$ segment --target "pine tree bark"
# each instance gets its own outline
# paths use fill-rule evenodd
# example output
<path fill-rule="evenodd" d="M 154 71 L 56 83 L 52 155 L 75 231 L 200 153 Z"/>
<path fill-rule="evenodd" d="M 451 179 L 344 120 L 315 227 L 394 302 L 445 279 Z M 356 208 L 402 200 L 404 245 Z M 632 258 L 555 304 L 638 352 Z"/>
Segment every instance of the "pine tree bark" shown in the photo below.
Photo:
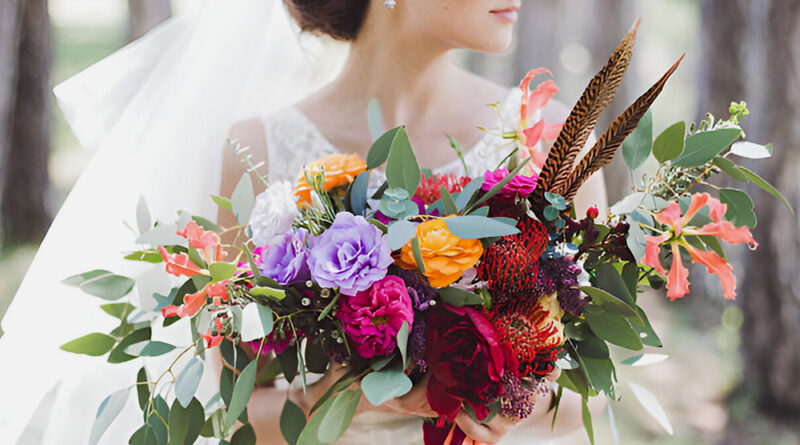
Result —
<path fill-rule="evenodd" d="M 4 97 L 0 98 L 0 111 L 4 123 L 0 130 L 0 139 L 3 145 L 3 181 L 0 199 L 0 222 L 5 243 L 34 243 L 40 241 L 49 226 L 51 219 L 48 206 L 48 199 L 50 187 L 47 165 L 50 148 L 50 89 L 49 80 L 51 60 L 50 26 L 46 0 L 27 0 L 18 2 L 4 2 L 6 6 L 16 3 L 19 20 L 15 35 L 9 32 L 8 37 L 17 41 L 9 51 L 3 50 L 4 71 L 3 75 Z M 4 11 L 2 21 L 6 20 Z"/>
<path fill-rule="evenodd" d="M 150 30 L 167 19 L 171 16 L 171 6 L 169 0 L 128 0 L 129 6 L 129 41 L 135 40 L 147 33 Z"/>

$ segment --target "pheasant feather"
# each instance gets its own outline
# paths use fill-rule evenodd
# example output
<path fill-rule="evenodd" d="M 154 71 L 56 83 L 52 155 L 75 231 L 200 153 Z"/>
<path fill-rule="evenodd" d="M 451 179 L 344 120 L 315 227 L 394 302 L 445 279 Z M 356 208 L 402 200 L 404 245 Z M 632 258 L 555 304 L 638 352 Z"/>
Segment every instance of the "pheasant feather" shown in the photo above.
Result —
<path fill-rule="evenodd" d="M 599 115 L 613 99 L 620 85 L 631 59 L 637 31 L 640 22 L 638 19 L 632 28 L 601 70 L 593 78 L 572 110 L 560 134 L 550 151 L 542 171 L 539 176 L 539 181 L 541 193 L 561 188 L 563 184 L 568 178 L 573 166 L 575 159 L 584 146 L 589 136 L 596 125 Z"/>
<path fill-rule="evenodd" d="M 667 81 L 675 71 L 685 56 L 683 56 L 646 92 L 641 96 L 621 115 L 615 121 L 583 158 L 561 187 L 554 189 L 554 192 L 563 195 L 568 201 L 573 198 L 582 184 L 594 173 L 611 161 L 615 153 L 624 141 L 637 126 L 640 120 L 661 92 Z"/>

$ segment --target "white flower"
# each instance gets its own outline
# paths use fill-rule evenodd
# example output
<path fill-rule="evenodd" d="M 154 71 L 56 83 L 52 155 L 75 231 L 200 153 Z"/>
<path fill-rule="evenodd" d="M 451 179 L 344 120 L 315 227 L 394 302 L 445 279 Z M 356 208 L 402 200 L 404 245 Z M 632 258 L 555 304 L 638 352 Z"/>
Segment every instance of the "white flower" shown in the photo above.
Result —
<path fill-rule="evenodd" d="M 252 231 L 253 242 L 258 246 L 266 246 L 276 237 L 281 236 L 289 232 L 298 213 L 291 183 L 287 181 L 280 181 L 269 186 L 266 191 L 258 195 L 249 223 Z"/>

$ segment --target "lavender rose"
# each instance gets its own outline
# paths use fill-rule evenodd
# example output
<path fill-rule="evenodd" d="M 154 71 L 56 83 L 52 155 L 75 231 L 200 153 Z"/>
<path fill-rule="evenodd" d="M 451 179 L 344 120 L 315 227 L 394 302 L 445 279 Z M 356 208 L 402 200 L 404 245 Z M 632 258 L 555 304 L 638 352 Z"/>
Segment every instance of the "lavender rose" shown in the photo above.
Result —
<path fill-rule="evenodd" d="M 252 233 L 253 242 L 258 246 L 264 246 L 270 244 L 277 237 L 288 233 L 298 213 L 293 194 L 293 186 L 287 181 L 281 181 L 270 185 L 264 192 L 257 196 L 255 204 L 249 223 Z"/>
<path fill-rule="evenodd" d="M 302 229 L 294 229 L 288 233 L 278 237 L 275 243 L 267 247 L 261 258 L 262 263 L 259 267 L 262 274 L 273 279 L 282 285 L 308 280 L 311 276 L 306 260 L 306 255 L 305 241 L 308 235 L 308 230 Z"/>
<path fill-rule="evenodd" d="M 355 216 L 351 213 L 343 212 L 337 214 L 332 226 L 320 235 L 310 238 L 308 260 L 312 280 L 323 287 L 333 288 L 338 287 L 341 293 L 347 295 L 354 295 L 358 292 L 366 290 L 374 283 L 386 276 L 388 267 L 393 263 L 390 248 L 382 232 L 361 216 Z"/>

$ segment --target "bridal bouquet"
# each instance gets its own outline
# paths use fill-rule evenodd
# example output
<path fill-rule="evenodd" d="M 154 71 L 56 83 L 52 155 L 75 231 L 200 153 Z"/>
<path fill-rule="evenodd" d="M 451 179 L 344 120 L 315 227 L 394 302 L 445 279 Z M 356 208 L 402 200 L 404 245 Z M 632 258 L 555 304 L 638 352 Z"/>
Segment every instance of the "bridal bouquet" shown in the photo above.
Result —
<path fill-rule="evenodd" d="M 321 374 L 343 364 L 348 371 L 306 412 L 287 399 L 279 424 L 289 444 L 327 444 L 344 435 L 363 395 L 376 406 L 403 395 L 424 378 L 428 402 L 439 417 L 424 423 L 426 444 L 459 444 L 468 439 L 453 422 L 461 409 L 482 423 L 498 415 L 520 420 L 530 415 L 539 395 L 550 390 L 546 377 L 560 367 L 554 417 L 564 388 L 582 395 L 585 428 L 593 437 L 587 398 L 602 393 L 617 400 L 616 366 L 609 353 L 611 346 L 633 351 L 661 344 L 637 298 L 639 286 L 666 287 L 669 299 L 681 298 L 690 291 L 684 259 L 703 264 L 721 280 L 725 298 L 735 298 L 735 279 L 720 242 L 758 246 L 748 229 L 755 225 L 752 201 L 745 192 L 709 184 L 709 177 L 722 171 L 737 181 L 754 183 L 780 199 L 780 193 L 751 171 L 733 163 L 732 157 L 767 158 L 772 148 L 744 142 L 739 120 L 748 113 L 743 104 L 732 105 L 730 119 L 716 122 L 713 116 L 690 128 L 680 121 L 653 139 L 650 107 L 678 63 L 621 115 L 576 164 L 601 112 L 612 99 L 630 62 L 635 32 L 631 32 L 590 84 L 563 125 L 528 121 L 532 111 L 546 104 L 557 90 L 551 80 L 530 91 L 529 82 L 543 70 L 532 71 L 521 84 L 522 104 L 518 129 L 502 133 L 513 149 L 504 160 L 477 177 L 435 174 L 420 169 L 404 128 L 396 128 L 376 138 L 365 162 L 354 155 L 335 154 L 315 161 L 299 172 L 296 185 L 278 181 L 254 198 L 252 176 L 267 183 L 252 166 L 230 198 L 212 197 L 217 204 L 235 215 L 240 226 L 224 229 L 206 220 L 183 213 L 176 224 L 152 224 L 144 206 L 140 206 L 140 243 L 152 247 L 132 253 L 125 258 L 158 264 L 177 281 L 168 295 L 154 295 L 150 306 L 134 299 L 103 305 L 103 309 L 121 322 L 110 334 L 93 333 L 62 346 L 67 351 L 98 356 L 108 354 L 108 362 L 119 363 L 142 357 L 167 357 L 169 366 L 154 375 L 142 366 L 135 385 L 144 425 L 131 438 L 131 443 L 193 443 L 198 436 L 225 438 L 232 444 L 253 444 L 256 438 L 245 409 L 255 387 L 281 376 L 306 388 L 309 373 Z M 577 216 L 572 200 L 586 179 L 606 164 L 621 146 L 632 171 L 653 157 L 658 171 L 641 179 L 634 192 L 603 215 L 594 207 Z M 67 279 L 67 283 L 108 300 L 120 300 L 132 292 L 134 280 L 101 269 Z M 218 393 L 201 404 L 198 393 L 207 351 L 218 347 L 223 364 Z M 100 406 L 92 436 L 96 443 L 122 406 L 131 388 L 113 394 Z M 178 323 L 191 334 L 191 345 L 174 345 L 154 338 L 153 331 Z M 654 362 L 658 357 L 641 353 L 623 361 L 627 364 Z M 659 416 L 646 389 L 635 387 L 647 409 Z M 541 140 L 553 144 L 548 156 L 539 156 L 532 150 Z"/>

